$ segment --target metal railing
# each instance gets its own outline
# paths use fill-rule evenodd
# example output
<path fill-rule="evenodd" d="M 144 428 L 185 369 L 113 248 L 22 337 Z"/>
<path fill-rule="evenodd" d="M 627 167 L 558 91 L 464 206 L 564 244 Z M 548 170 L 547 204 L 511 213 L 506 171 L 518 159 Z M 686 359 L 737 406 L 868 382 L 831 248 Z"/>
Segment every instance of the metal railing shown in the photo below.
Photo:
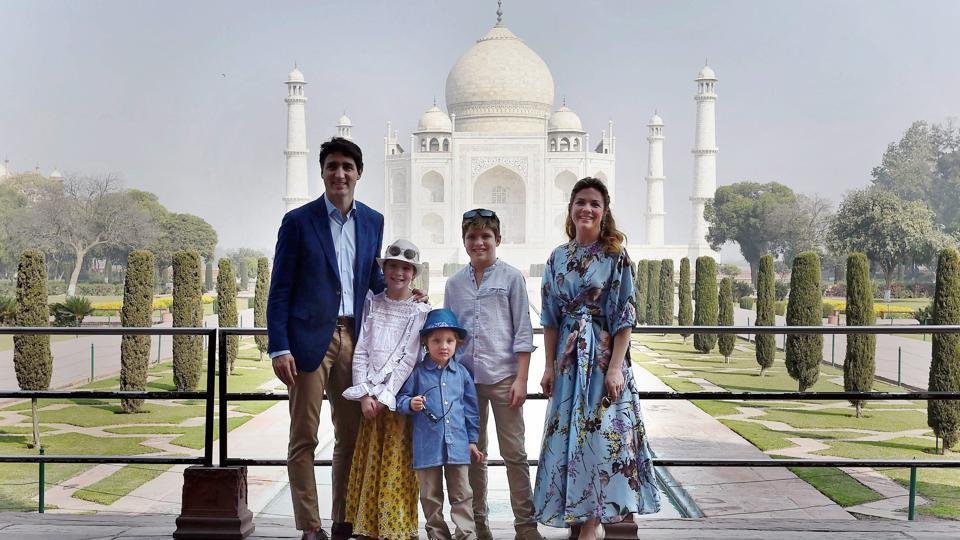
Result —
<path fill-rule="evenodd" d="M 229 336 L 265 335 L 267 330 L 260 328 L 0 328 L 0 335 L 207 335 L 207 352 L 206 389 L 202 391 L 117 391 L 93 390 L 0 391 L 0 398 L 79 399 L 205 399 L 204 453 L 202 457 L 59 455 L 0 455 L 0 462 L 47 463 L 102 463 L 177 464 L 213 466 L 213 428 L 215 406 L 219 413 L 219 447 L 218 466 L 286 466 L 286 459 L 264 458 L 236 458 L 229 455 L 227 414 L 229 401 L 282 401 L 290 398 L 286 392 L 230 392 L 228 387 L 227 342 Z M 635 394 L 643 400 L 735 400 L 746 401 L 817 400 L 960 400 L 960 392 L 813 392 L 775 391 L 766 392 L 670 391 L 639 391 Z M 850 459 L 735 459 L 713 458 L 656 458 L 652 460 L 655 466 L 744 467 L 860 467 L 907 468 L 911 470 L 910 515 L 912 520 L 917 468 L 960 468 L 960 460 Z M 631 329 L 634 334 L 837 334 L 960 334 L 960 325 L 929 326 L 641 326 Z M 541 393 L 530 393 L 528 399 L 548 399 Z M 331 460 L 315 460 L 315 466 L 330 466 Z M 489 465 L 503 465 L 503 460 L 488 460 Z M 532 458 L 529 465 L 536 466 L 538 461 Z M 535 333 L 542 334 L 542 329 L 535 329 Z"/>
<path fill-rule="evenodd" d="M 205 391 L 112 391 L 104 390 L 0 390 L 0 399 L 151 399 L 155 400 L 200 399 L 205 400 L 205 422 L 203 456 L 123 456 L 101 455 L 0 455 L 0 463 L 56 463 L 139 464 L 198 465 L 213 466 L 213 437 L 214 387 L 216 363 L 216 328 L 191 328 L 131 327 L 109 328 L 81 327 L 0 327 L 0 335 L 74 335 L 81 336 L 124 335 L 145 335 L 149 336 L 178 335 L 207 336 L 207 365 Z"/>

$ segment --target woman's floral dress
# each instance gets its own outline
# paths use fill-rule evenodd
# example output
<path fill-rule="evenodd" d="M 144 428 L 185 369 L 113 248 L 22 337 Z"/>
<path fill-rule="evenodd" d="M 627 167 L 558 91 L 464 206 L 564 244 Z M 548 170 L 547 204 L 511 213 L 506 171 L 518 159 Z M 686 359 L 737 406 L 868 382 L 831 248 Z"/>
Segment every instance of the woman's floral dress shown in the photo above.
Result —
<path fill-rule="evenodd" d="M 624 391 L 607 405 L 603 399 L 606 393 L 604 380 L 612 349 L 612 338 L 619 330 L 634 326 L 636 318 L 634 306 L 630 303 L 633 293 L 633 277 L 626 251 L 613 255 L 604 252 L 599 242 L 584 246 L 572 241 L 555 249 L 546 264 L 543 277 L 541 321 L 544 327 L 556 327 L 558 334 L 553 395 L 548 404 L 534 496 L 535 514 L 539 522 L 553 527 L 565 527 L 592 519 L 605 523 L 619 522 L 632 513 L 654 513 L 660 510 L 660 495 L 656 485 L 634 380 L 628 361 L 623 363 Z"/>

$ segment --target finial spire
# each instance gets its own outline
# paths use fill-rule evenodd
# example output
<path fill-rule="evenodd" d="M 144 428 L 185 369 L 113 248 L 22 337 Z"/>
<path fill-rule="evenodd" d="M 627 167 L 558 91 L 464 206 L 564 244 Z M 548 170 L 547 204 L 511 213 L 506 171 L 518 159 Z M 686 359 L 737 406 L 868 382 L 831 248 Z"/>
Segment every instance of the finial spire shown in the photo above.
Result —
<path fill-rule="evenodd" d="M 562 99 L 562 104 L 565 108 L 566 106 L 566 96 L 564 95 Z"/>
<path fill-rule="evenodd" d="M 437 103 L 435 94 L 433 97 L 433 106 L 436 107 Z"/>
<path fill-rule="evenodd" d="M 497 26 L 500 26 L 502 22 L 502 17 L 503 13 L 502 8 L 502 0 L 498 0 L 498 8 L 496 12 L 497 14 Z"/>

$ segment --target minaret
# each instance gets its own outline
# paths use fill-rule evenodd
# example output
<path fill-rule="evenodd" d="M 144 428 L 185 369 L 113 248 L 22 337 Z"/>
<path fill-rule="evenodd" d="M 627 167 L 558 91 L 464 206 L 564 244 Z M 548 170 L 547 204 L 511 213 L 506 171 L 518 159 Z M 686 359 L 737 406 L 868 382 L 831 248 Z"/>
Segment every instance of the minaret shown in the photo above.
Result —
<path fill-rule="evenodd" d="M 352 128 L 352 123 L 349 117 L 348 118 L 345 113 L 340 117 L 336 126 L 337 130 L 337 136 L 340 137 L 352 140 L 352 136 L 351 132 Z"/>
<path fill-rule="evenodd" d="M 285 100 L 288 107 L 288 117 L 287 144 L 284 153 L 286 157 L 286 187 L 284 199 L 286 213 L 309 201 L 307 165 L 308 150 L 306 140 L 305 115 L 305 103 L 307 99 L 304 94 L 303 89 L 306 83 L 302 73 L 296 66 L 289 74 L 286 83 L 288 87 L 288 95 Z"/>
<path fill-rule="evenodd" d="M 709 245 L 705 237 L 707 233 L 707 226 L 704 216 L 705 203 L 714 197 L 716 189 L 716 155 L 718 151 L 716 144 L 716 85 L 717 79 L 713 70 L 706 63 L 695 80 L 697 84 L 697 93 L 694 98 L 697 104 L 695 146 L 692 151 L 694 158 L 694 180 L 691 200 L 693 215 L 691 246 L 709 249 Z"/>
<path fill-rule="evenodd" d="M 647 197 L 646 234 L 646 244 L 654 246 L 660 246 L 664 244 L 664 196 L 663 185 L 665 179 L 663 165 L 663 121 L 656 112 L 648 122 L 649 134 L 647 138 L 649 144 L 648 149 Z"/>

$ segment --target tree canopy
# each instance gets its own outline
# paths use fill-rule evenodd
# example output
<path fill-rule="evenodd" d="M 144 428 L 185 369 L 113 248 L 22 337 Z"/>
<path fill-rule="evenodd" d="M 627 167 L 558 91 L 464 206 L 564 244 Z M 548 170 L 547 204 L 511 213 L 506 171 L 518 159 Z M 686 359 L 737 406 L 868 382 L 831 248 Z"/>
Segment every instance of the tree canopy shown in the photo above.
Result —
<path fill-rule="evenodd" d="M 704 213 L 709 226 L 707 239 L 713 249 L 718 250 L 724 243 L 733 242 L 739 244 L 741 252 L 750 265 L 752 279 L 756 279 L 758 262 L 761 256 L 766 253 L 779 253 L 783 252 L 785 234 L 775 219 L 779 210 L 796 203 L 797 196 L 789 187 L 775 182 L 765 183 L 739 182 L 717 188 L 713 201 L 708 201 Z"/>
<path fill-rule="evenodd" d="M 884 274 L 886 288 L 890 288 L 896 267 L 903 262 L 925 264 L 932 261 L 939 249 L 950 243 L 950 239 L 935 222 L 934 214 L 923 201 L 908 201 L 891 191 L 875 188 L 869 188 L 849 193 L 840 206 L 829 228 L 828 242 L 834 252 L 863 252 Z"/>

